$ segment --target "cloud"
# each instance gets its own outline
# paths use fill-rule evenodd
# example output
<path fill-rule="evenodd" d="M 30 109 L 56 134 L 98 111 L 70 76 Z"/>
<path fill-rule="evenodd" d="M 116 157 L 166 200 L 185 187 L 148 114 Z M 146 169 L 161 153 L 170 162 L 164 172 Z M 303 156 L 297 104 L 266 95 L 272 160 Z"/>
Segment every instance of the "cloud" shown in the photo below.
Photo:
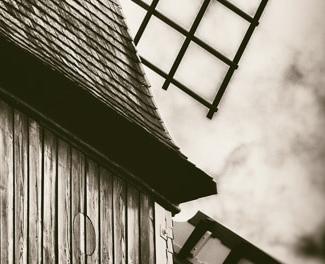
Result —
<path fill-rule="evenodd" d="M 294 83 L 294 84 L 298 83 L 302 83 L 305 77 L 303 72 L 301 70 L 299 64 L 295 63 L 297 62 L 292 62 L 294 63 L 290 64 L 286 72 L 285 73 L 285 83 Z"/>
<path fill-rule="evenodd" d="M 311 258 L 315 258 L 320 260 L 325 261 L 325 224 L 324 224 L 320 226 L 312 233 L 307 234 L 303 236 L 302 236 L 296 244 L 295 249 L 298 254 L 305 257 Z"/>
<path fill-rule="evenodd" d="M 325 192 L 325 28 L 324 12 L 325 8 L 325 0 L 290 0 L 288 1 L 270 1 L 262 17 L 261 22 L 248 46 L 240 63 L 240 67 L 234 76 L 228 87 L 219 109 L 212 121 L 205 119 L 206 109 L 174 87 L 170 87 L 167 92 L 161 90 L 161 80 L 152 74 L 148 75 L 160 111 L 173 137 L 184 153 L 199 167 L 213 175 L 218 175 L 219 194 L 182 205 L 183 217 L 190 217 L 198 210 L 202 210 L 285 262 L 298 264 L 315 263 L 303 258 L 311 254 L 319 255 L 323 243 L 313 230 L 325 216 L 324 208 Z M 216 36 L 217 30 L 221 35 L 226 32 L 227 37 L 234 31 L 219 26 L 220 32 L 212 26 L 213 33 L 209 34 L 217 40 L 227 40 Z M 251 3 L 259 1 L 235 0 L 233 1 L 252 10 Z M 179 5 L 166 0 L 173 8 L 175 14 L 179 13 L 177 7 L 182 7 L 185 0 Z M 156 55 L 160 63 L 165 58 L 161 49 Z M 191 68 L 185 79 L 190 79 L 195 68 Z M 300 243 L 299 255 L 295 256 L 297 248 Z M 323 233 L 323 229 L 319 227 L 318 232 Z"/>
<path fill-rule="evenodd" d="M 244 166 L 244 163 L 248 161 L 251 144 L 246 144 L 242 143 L 244 144 L 240 144 L 233 149 L 229 154 L 227 158 L 226 158 L 223 166 L 217 174 L 218 174 L 218 178 L 220 178 L 226 174 L 235 169 Z"/>

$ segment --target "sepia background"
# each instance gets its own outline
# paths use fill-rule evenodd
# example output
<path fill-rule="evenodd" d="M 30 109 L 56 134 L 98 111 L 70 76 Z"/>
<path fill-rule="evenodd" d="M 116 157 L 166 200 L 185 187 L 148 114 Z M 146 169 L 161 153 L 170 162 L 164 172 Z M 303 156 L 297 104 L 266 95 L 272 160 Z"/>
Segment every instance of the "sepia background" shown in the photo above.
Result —
<path fill-rule="evenodd" d="M 181 205 L 182 212 L 176 217 L 176 221 L 184 221 L 200 210 L 209 215 L 280 260 L 286 263 L 325 263 L 325 18 L 325 0 L 270 0 L 257 28 L 228 87 L 219 109 L 212 120 L 206 119 L 207 109 L 172 85 L 165 91 L 161 89 L 163 79 L 145 67 L 158 109 L 172 137 L 185 155 L 199 167 L 214 177 L 218 184 L 218 195 L 205 198 Z M 192 43 L 174 77 L 208 100 L 212 100 L 227 68 Z M 220 5 L 217 1 L 213 1 L 195 35 L 232 58 L 247 27 L 245 22 Z M 157 19 L 151 19 L 137 49 L 141 55 L 168 71 L 184 40 L 182 36 Z M 157 9 L 184 27 L 189 29 L 202 0 L 160 0 Z M 134 35 L 146 12 L 130 0 L 120 0 L 131 32 Z M 259 0 L 232 0 L 248 13 L 253 15 Z"/>

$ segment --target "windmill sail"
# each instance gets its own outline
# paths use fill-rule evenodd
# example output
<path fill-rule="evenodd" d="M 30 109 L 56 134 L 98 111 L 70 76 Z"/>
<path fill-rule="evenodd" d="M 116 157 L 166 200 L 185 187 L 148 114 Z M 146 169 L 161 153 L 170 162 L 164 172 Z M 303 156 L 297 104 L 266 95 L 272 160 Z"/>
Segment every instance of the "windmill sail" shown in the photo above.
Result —
<path fill-rule="evenodd" d="M 183 42 L 176 57 L 174 58 L 171 66 L 167 71 L 156 63 L 147 58 L 140 53 L 140 57 L 143 64 L 156 73 L 161 76 L 164 80 L 162 88 L 167 90 L 171 84 L 178 88 L 209 109 L 206 117 L 211 119 L 214 114 L 218 110 L 218 106 L 227 87 L 235 71 L 238 67 L 239 62 L 252 35 L 255 29 L 259 25 L 259 20 L 264 10 L 268 0 L 261 0 L 256 10 L 254 15 L 251 15 L 227 0 L 203 0 L 189 29 L 172 19 L 161 11 L 158 4 L 163 2 L 164 0 L 145 1 L 141 0 L 130 0 L 146 12 L 139 27 L 135 34 L 134 41 L 135 45 L 138 45 L 146 31 L 154 19 L 157 19 L 183 36 Z M 229 12 L 234 14 L 247 22 L 248 26 L 244 35 L 232 59 L 211 45 L 196 34 L 207 13 L 209 6 L 219 4 Z M 213 98 L 209 100 L 197 92 L 192 89 L 186 84 L 177 78 L 177 71 L 190 47 L 193 43 L 202 49 L 215 59 L 219 60 L 226 68 L 219 83 L 214 84 Z"/>

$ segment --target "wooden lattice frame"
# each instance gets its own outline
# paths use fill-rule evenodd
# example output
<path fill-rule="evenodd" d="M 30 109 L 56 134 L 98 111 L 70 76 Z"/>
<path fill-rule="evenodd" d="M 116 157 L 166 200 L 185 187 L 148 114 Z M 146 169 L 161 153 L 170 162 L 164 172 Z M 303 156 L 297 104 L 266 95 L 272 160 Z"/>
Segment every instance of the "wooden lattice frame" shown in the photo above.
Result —
<path fill-rule="evenodd" d="M 238 67 L 238 64 L 249 41 L 255 29 L 259 25 L 259 20 L 264 10 L 268 0 L 261 0 L 261 1 L 253 17 L 244 12 L 233 4 L 226 0 L 215 0 L 242 18 L 250 23 L 247 30 L 235 55 L 233 61 L 194 35 L 209 5 L 212 0 L 204 0 L 194 21 L 189 31 L 185 29 L 167 17 L 156 9 L 159 0 L 153 0 L 150 6 L 142 0 L 131 0 L 139 6 L 146 10 L 146 14 L 134 38 L 135 45 L 138 44 L 152 16 L 156 17 L 186 37 L 179 52 L 168 73 L 165 72 L 158 67 L 140 55 L 142 63 L 165 79 L 162 89 L 163 87 L 166 91 L 171 83 L 208 108 L 208 112 L 207 117 L 211 119 L 216 111 L 217 112 L 219 103 L 235 71 Z M 208 101 L 178 81 L 174 77 L 175 74 L 191 42 L 195 43 L 212 55 L 224 63 L 229 67 L 227 71 L 212 103 Z"/>

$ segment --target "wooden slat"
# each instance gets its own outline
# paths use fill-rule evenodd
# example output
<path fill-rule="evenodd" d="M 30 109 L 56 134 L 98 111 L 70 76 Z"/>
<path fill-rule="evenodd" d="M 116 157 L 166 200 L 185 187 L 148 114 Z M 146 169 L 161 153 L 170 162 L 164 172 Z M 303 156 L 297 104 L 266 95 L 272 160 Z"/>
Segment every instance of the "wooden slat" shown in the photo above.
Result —
<path fill-rule="evenodd" d="M 126 189 L 125 182 L 121 179 L 119 177 L 115 177 L 113 182 L 113 209 L 114 221 L 113 219 L 114 227 L 114 264 L 125 264 L 126 262 L 126 218 Z"/>
<path fill-rule="evenodd" d="M 84 155 L 77 150 L 72 147 L 71 154 L 72 158 L 71 171 L 72 180 L 71 181 L 72 185 L 71 200 L 72 198 L 71 204 L 72 208 L 73 228 L 72 251 L 72 263 L 76 263 L 81 264 L 85 263 L 85 227 L 84 222 L 80 222 L 77 217 L 79 213 L 85 213 L 85 159 Z"/>
<path fill-rule="evenodd" d="M 87 207 L 86 211 L 89 218 L 92 224 L 92 226 L 87 223 L 86 226 L 86 246 L 87 260 L 87 264 L 99 263 L 99 212 L 99 184 L 98 186 L 99 180 L 99 169 L 97 164 L 91 160 L 87 159 L 86 164 L 86 186 L 87 194 L 86 192 L 87 202 Z"/>
<path fill-rule="evenodd" d="M 154 204 L 148 195 L 149 201 L 149 235 L 150 233 L 149 241 L 150 239 L 149 246 L 149 263 L 155 263 L 156 250 L 155 247 L 155 235 L 156 237 L 155 230 L 155 221 L 154 208 Z"/>
<path fill-rule="evenodd" d="M 14 188 L 13 179 L 13 118 L 12 109 L 0 99 L 0 255 L 1 263 L 13 263 L 13 243 L 14 239 L 13 218 L 13 203 L 14 195 L 13 186 Z"/>
<path fill-rule="evenodd" d="M 140 258 L 139 260 L 140 255 L 139 248 L 140 248 L 139 241 L 139 191 L 135 188 L 132 185 L 128 184 L 127 191 L 127 231 L 128 229 L 127 238 L 127 264 L 140 264 Z M 148 228 L 148 224 L 147 226 L 142 228 Z"/>
<path fill-rule="evenodd" d="M 171 212 L 167 210 L 165 210 L 166 225 L 167 231 L 167 263 L 169 264 L 173 264 L 173 255 L 174 251 L 173 246 L 173 221 Z"/>
<path fill-rule="evenodd" d="M 71 174 L 70 176 L 71 168 L 71 159 L 70 146 L 65 142 L 59 139 L 58 144 L 58 257 L 59 263 L 71 263 L 71 250 L 70 252 L 71 246 L 71 224 L 70 203 L 71 195 L 70 184 Z"/>
<path fill-rule="evenodd" d="M 165 210 L 165 214 L 167 231 L 167 263 L 169 264 L 173 264 L 173 224 L 171 212 L 167 210 Z"/>
<path fill-rule="evenodd" d="M 0 207 L 0 249 L 1 263 L 72 263 L 112 263 L 125 264 L 154 263 L 161 264 L 171 263 L 171 253 L 168 257 L 166 240 L 160 237 L 160 227 L 170 225 L 171 214 L 159 205 L 155 208 L 149 196 L 138 191 L 135 187 L 116 176 L 106 169 L 99 166 L 96 162 L 89 160 L 79 151 L 71 147 L 69 143 L 57 138 L 52 132 L 42 129 L 38 123 L 17 111 L 13 114 L 13 110 L 7 105 L 0 101 Z M 94 246 L 94 253 L 88 250 Z M 156 215 L 157 224 L 155 224 L 154 215 Z M 74 221 L 77 215 L 80 221 Z M 155 261 L 155 249 L 158 255 Z"/>
<path fill-rule="evenodd" d="M 57 258 L 56 253 L 56 249 L 55 245 L 56 239 L 56 211 L 55 213 L 56 205 L 56 189 L 57 159 L 57 145 L 55 136 L 49 131 L 45 130 L 44 133 L 44 176 L 43 180 L 44 182 L 43 205 L 43 263 L 56 263 Z"/>
<path fill-rule="evenodd" d="M 14 219 L 15 237 L 15 263 L 27 263 L 27 251 L 28 247 L 27 242 L 27 233 L 28 201 L 28 120 L 26 116 L 18 111 L 14 111 L 14 169 L 15 177 L 14 175 L 15 183 L 15 215 Z"/>
<path fill-rule="evenodd" d="M 112 186 L 113 182 L 113 178 L 110 172 L 101 166 L 100 171 L 100 230 L 101 234 L 100 245 L 100 263 L 104 263 L 111 264 L 113 263 L 113 236 L 112 217 L 113 213 L 112 202 L 113 190 Z"/>
<path fill-rule="evenodd" d="M 155 264 L 154 232 L 154 221 L 153 204 L 150 198 L 147 194 L 141 193 L 140 196 L 140 255 L 141 263 Z"/>
<path fill-rule="evenodd" d="M 28 242 L 29 248 L 29 253 L 28 255 L 29 263 L 35 263 L 37 264 L 41 263 L 42 257 L 42 208 L 42 154 L 42 131 L 40 127 L 36 121 L 30 120 L 29 123 L 29 238 Z"/>
<path fill-rule="evenodd" d="M 165 209 L 161 206 L 159 204 L 155 203 L 155 242 L 156 252 L 156 264 L 167 264 L 167 240 L 162 237 L 162 233 L 165 231 L 163 230 L 167 231 L 166 229 L 167 225 L 166 220 Z"/>

